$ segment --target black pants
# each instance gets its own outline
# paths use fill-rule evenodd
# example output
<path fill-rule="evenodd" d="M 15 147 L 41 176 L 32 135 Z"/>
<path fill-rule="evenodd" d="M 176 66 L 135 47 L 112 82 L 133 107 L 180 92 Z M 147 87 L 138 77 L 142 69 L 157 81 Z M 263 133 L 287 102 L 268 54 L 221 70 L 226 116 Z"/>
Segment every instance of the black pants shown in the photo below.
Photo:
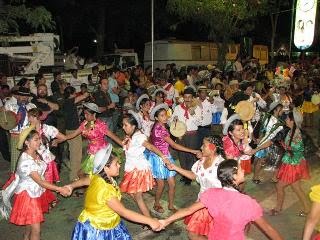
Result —
<path fill-rule="evenodd" d="M 204 127 L 200 126 L 198 128 L 198 147 L 199 149 L 202 145 L 203 141 L 204 138 L 209 136 L 212 135 L 211 132 L 211 125 L 207 125 L 209 126 L 202 126 Z"/>
<path fill-rule="evenodd" d="M 179 151 L 178 154 L 180 165 L 183 169 L 190 170 L 192 170 L 191 169 L 193 165 L 196 161 L 197 160 L 195 155 L 190 153 Z M 181 140 L 179 138 L 178 143 L 186 147 L 193 149 L 199 149 L 198 147 L 198 143 L 199 141 L 197 132 L 193 132 L 193 133 L 184 135 Z"/>
<path fill-rule="evenodd" d="M 0 151 L 3 157 L 6 161 L 10 161 L 10 157 L 9 146 L 8 139 L 7 135 L 6 130 L 0 127 Z"/>

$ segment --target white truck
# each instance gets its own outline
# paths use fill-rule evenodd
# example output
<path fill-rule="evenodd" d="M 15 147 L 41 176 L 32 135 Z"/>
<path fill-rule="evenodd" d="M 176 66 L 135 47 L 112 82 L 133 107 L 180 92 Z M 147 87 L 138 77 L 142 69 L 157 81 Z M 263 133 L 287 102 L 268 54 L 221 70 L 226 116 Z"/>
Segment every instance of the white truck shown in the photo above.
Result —
<path fill-rule="evenodd" d="M 47 67 L 57 65 L 55 61 L 55 53 L 59 51 L 59 45 L 60 41 L 59 36 L 52 33 L 37 33 L 27 36 L 0 36 L 0 54 L 9 55 L 10 61 L 14 62 L 16 67 L 21 71 L 17 72 L 20 74 L 37 74 L 41 67 Z M 59 66 L 63 65 L 63 61 Z"/>
<path fill-rule="evenodd" d="M 114 53 L 106 54 L 101 56 L 100 59 L 101 64 L 109 66 L 113 66 L 123 70 L 137 66 L 139 63 L 137 52 L 136 54 L 133 49 L 115 49 Z"/>

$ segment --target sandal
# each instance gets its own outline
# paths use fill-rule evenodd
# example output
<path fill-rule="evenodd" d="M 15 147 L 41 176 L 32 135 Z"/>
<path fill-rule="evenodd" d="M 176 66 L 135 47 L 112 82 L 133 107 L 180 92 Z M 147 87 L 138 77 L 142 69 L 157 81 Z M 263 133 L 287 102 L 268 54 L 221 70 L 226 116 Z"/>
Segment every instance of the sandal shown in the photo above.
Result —
<path fill-rule="evenodd" d="M 258 185 L 263 183 L 262 182 L 262 181 L 258 179 L 259 180 L 254 180 L 253 178 L 252 182 Z"/>
<path fill-rule="evenodd" d="M 298 214 L 298 216 L 303 217 L 305 217 L 309 214 L 306 212 L 301 210 Z"/>
<path fill-rule="evenodd" d="M 176 213 L 178 211 L 175 207 L 171 208 L 167 207 L 169 208 L 167 209 L 173 213 Z"/>
<path fill-rule="evenodd" d="M 160 205 L 154 205 L 153 208 L 156 212 L 160 213 L 164 213 L 164 210 L 162 206 Z"/>
<path fill-rule="evenodd" d="M 270 212 L 270 216 L 276 216 L 280 214 L 281 210 L 271 209 Z"/>

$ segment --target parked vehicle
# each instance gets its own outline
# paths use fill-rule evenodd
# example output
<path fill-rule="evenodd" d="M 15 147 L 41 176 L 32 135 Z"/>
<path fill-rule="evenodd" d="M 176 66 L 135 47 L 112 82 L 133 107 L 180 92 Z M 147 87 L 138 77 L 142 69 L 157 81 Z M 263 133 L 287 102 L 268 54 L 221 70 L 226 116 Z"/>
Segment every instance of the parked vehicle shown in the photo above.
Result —
<path fill-rule="evenodd" d="M 218 59 L 218 47 L 216 43 L 208 42 L 198 42 L 175 40 L 158 40 L 154 42 L 154 68 L 164 68 L 168 64 L 175 63 L 178 68 L 183 66 L 194 65 L 201 65 L 216 64 Z M 253 45 L 253 57 L 258 58 L 261 65 L 264 65 L 268 63 L 268 47 L 263 45 Z M 235 61 L 237 56 L 240 54 L 240 44 L 229 44 L 228 49 L 226 55 L 226 60 L 231 61 Z M 151 42 L 145 43 L 144 60 L 144 67 L 151 65 Z"/>

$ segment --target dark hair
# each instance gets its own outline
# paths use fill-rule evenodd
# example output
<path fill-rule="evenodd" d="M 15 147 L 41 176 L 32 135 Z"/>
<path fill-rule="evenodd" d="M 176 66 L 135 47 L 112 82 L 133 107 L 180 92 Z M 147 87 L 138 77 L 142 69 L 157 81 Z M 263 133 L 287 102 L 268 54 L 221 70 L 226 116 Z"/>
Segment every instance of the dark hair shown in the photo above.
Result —
<path fill-rule="evenodd" d="M 45 87 L 47 90 L 47 85 L 45 84 L 39 84 L 38 83 L 37 88 L 41 87 Z"/>
<path fill-rule="evenodd" d="M 9 85 L 5 84 L 2 84 L 1 87 L 2 90 L 6 89 L 9 90 L 10 89 Z"/>
<path fill-rule="evenodd" d="M 186 72 L 182 71 L 181 73 L 180 71 L 179 78 L 180 80 L 184 80 L 187 79 L 187 75 Z"/>
<path fill-rule="evenodd" d="M 35 76 L 34 82 L 36 86 L 37 86 L 41 78 L 42 78 L 45 76 L 41 73 L 39 73 L 36 75 Z"/>
<path fill-rule="evenodd" d="M 237 190 L 239 190 L 238 186 L 234 183 L 234 175 L 237 174 L 238 170 L 238 162 L 235 160 L 225 160 L 219 164 L 217 171 L 217 177 L 221 183 L 222 187 L 231 187 Z"/>
<path fill-rule="evenodd" d="M 218 155 L 222 155 L 224 158 L 224 153 L 223 144 L 221 138 L 217 136 L 208 136 L 203 139 L 207 141 L 210 143 L 214 144 L 216 147 L 216 152 Z"/>
<path fill-rule="evenodd" d="M 289 143 L 288 145 L 291 146 L 291 143 L 293 139 L 293 137 L 295 133 L 297 128 L 294 118 L 293 112 L 290 112 L 287 114 L 285 119 L 289 118 L 290 120 L 294 122 L 294 123 L 291 133 Z"/>
<path fill-rule="evenodd" d="M 96 114 L 96 112 L 84 106 L 83 107 L 83 111 L 86 111 L 90 113 L 91 114 Z"/>
<path fill-rule="evenodd" d="M 39 119 L 43 113 L 42 112 L 39 108 L 33 108 L 29 110 L 28 111 L 28 115 L 35 117 Z"/>
<path fill-rule="evenodd" d="M 55 80 L 57 76 L 62 74 L 60 73 L 62 72 L 55 72 L 54 71 L 53 76 Z"/>
<path fill-rule="evenodd" d="M 107 79 L 107 75 L 103 74 L 100 79 L 99 81 L 99 85 L 100 83 L 101 85 L 103 80 L 107 80 L 109 83 L 108 77 Z"/>
<path fill-rule="evenodd" d="M 31 80 L 28 79 L 23 77 L 24 78 L 21 78 L 17 84 L 17 86 L 19 86 L 24 87 L 27 82 Z"/>
<path fill-rule="evenodd" d="M 235 119 L 235 120 L 231 122 L 228 128 L 228 135 L 230 131 L 231 133 L 235 128 L 235 126 L 242 125 L 243 126 L 244 125 L 243 122 L 239 119 Z"/>
<path fill-rule="evenodd" d="M 161 108 L 159 109 L 155 112 L 154 117 L 159 117 L 157 116 L 161 113 L 159 112 L 166 111 L 166 109 L 165 108 Z"/>
<path fill-rule="evenodd" d="M 67 86 L 64 90 L 64 95 L 65 99 L 67 99 L 73 94 L 77 91 L 76 90 L 75 88 L 71 86 Z"/>
<path fill-rule="evenodd" d="M 101 171 L 99 174 L 99 176 L 103 178 L 107 183 L 112 184 L 113 184 L 112 179 L 112 178 L 108 176 L 105 172 L 106 171 Z M 110 166 L 115 159 L 117 158 L 114 154 L 110 154 L 110 156 L 105 165 L 106 167 L 110 167 Z"/>
<path fill-rule="evenodd" d="M 30 132 L 25 139 L 23 143 L 23 145 L 20 153 L 18 158 L 19 160 L 23 152 L 25 152 L 27 149 L 27 145 L 25 143 L 26 141 L 30 141 L 36 134 L 39 135 L 39 133 L 35 130 L 31 130 Z M 43 160 L 42 156 L 37 152 L 39 151 L 35 151 L 37 156 L 42 160 Z M 18 163 L 16 166 L 17 168 Z"/>
<path fill-rule="evenodd" d="M 149 101 L 151 100 L 148 98 L 143 98 L 140 102 L 139 107 L 143 105 Z"/>
<path fill-rule="evenodd" d="M 129 114 L 125 114 L 123 117 L 123 119 L 127 119 L 128 123 L 131 125 L 135 126 L 135 129 L 133 135 L 138 129 L 139 131 L 138 124 L 138 123 L 134 116 L 132 114 L 128 113 Z"/>
<path fill-rule="evenodd" d="M 195 92 L 191 87 L 187 87 L 184 91 L 183 94 L 192 94 L 190 95 L 195 96 Z"/>

